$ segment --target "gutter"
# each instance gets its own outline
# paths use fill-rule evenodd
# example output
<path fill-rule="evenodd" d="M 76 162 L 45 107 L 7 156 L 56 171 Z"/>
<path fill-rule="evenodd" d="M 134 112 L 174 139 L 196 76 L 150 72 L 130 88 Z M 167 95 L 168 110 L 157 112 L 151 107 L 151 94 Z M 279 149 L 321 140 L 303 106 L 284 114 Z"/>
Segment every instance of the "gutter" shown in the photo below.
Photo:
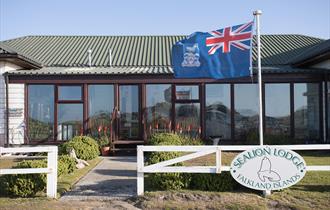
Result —
<path fill-rule="evenodd" d="M 4 74 L 5 80 L 5 85 L 6 101 L 6 139 L 5 143 L 6 147 L 9 147 L 9 92 L 8 88 L 9 90 L 8 84 L 9 86 L 9 81 L 8 74 L 6 73 Z"/>

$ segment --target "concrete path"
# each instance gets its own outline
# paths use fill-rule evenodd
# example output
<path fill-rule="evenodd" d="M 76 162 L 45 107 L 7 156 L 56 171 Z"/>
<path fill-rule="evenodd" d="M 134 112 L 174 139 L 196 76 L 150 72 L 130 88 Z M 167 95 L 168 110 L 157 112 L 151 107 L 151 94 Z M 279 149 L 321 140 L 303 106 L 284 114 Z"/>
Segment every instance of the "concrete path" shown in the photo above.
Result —
<path fill-rule="evenodd" d="M 104 159 L 84 177 L 79 181 L 71 191 L 64 194 L 61 198 L 61 200 L 120 200 L 125 199 L 129 197 L 136 196 L 136 157 L 128 156 L 120 156 L 116 157 L 101 157 Z"/>

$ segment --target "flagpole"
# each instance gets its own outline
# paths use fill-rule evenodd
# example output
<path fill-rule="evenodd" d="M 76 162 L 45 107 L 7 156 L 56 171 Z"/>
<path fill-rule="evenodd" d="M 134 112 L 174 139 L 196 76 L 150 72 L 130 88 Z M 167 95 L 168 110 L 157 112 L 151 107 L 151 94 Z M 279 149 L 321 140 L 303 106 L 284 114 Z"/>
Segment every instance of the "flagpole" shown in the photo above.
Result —
<path fill-rule="evenodd" d="M 256 26 L 257 44 L 257 58 L 258 76 L 259 94 L 259 144 L 262 145 L 263 145 L 263 115 L 262 96 L 262 83 L 261 64 L 261 53 L 260 34 L 260 22 L 259 18 L 262 13 L 262 11 L 260 10 L 255 10 L 253 14 L 256 18 Z"/>

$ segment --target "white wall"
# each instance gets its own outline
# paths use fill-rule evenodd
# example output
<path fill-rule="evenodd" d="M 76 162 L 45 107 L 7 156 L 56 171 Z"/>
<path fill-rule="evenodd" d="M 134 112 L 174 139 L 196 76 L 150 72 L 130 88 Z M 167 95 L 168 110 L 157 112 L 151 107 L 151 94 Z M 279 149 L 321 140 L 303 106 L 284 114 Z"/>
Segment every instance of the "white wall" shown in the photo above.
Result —
<path fill-rule="evenodd" d="M 20 144 L 24 143 L 24 130 L 21 126 L 24 121 L 24 84 L 10 84 L 8 90 L 10 115 L 9 118 L 9 144 Z M 7 62 L 0 62 L 0 146 L 4 145 L 6 134 L 6 102 L 5 104 L 6 97 L 5 86 L 5 82 L 4 78 L 2 74 L 8 71 L 16 70 L 17 69 L 21 69 L 21 67 L 11 63 Z"/>

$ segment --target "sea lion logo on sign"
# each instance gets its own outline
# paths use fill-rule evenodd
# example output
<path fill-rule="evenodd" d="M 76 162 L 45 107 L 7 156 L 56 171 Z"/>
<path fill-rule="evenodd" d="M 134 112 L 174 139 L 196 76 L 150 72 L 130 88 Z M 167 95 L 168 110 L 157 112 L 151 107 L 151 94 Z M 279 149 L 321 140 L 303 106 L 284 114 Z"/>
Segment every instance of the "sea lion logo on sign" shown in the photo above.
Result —
<path fill-rule="evenodd" d="M 232 177 L 238 182 L 246 187 L 258 190 L 277 190 L 289 187 L 299 182 L 304 176 L 306 172 L 306 164 L 304 160 L 300 155 L 293 151 L 286 149 L 268 146 L 260 146 L 243 152 L 237 155 L 232 162 L 230 170 Z"/>

